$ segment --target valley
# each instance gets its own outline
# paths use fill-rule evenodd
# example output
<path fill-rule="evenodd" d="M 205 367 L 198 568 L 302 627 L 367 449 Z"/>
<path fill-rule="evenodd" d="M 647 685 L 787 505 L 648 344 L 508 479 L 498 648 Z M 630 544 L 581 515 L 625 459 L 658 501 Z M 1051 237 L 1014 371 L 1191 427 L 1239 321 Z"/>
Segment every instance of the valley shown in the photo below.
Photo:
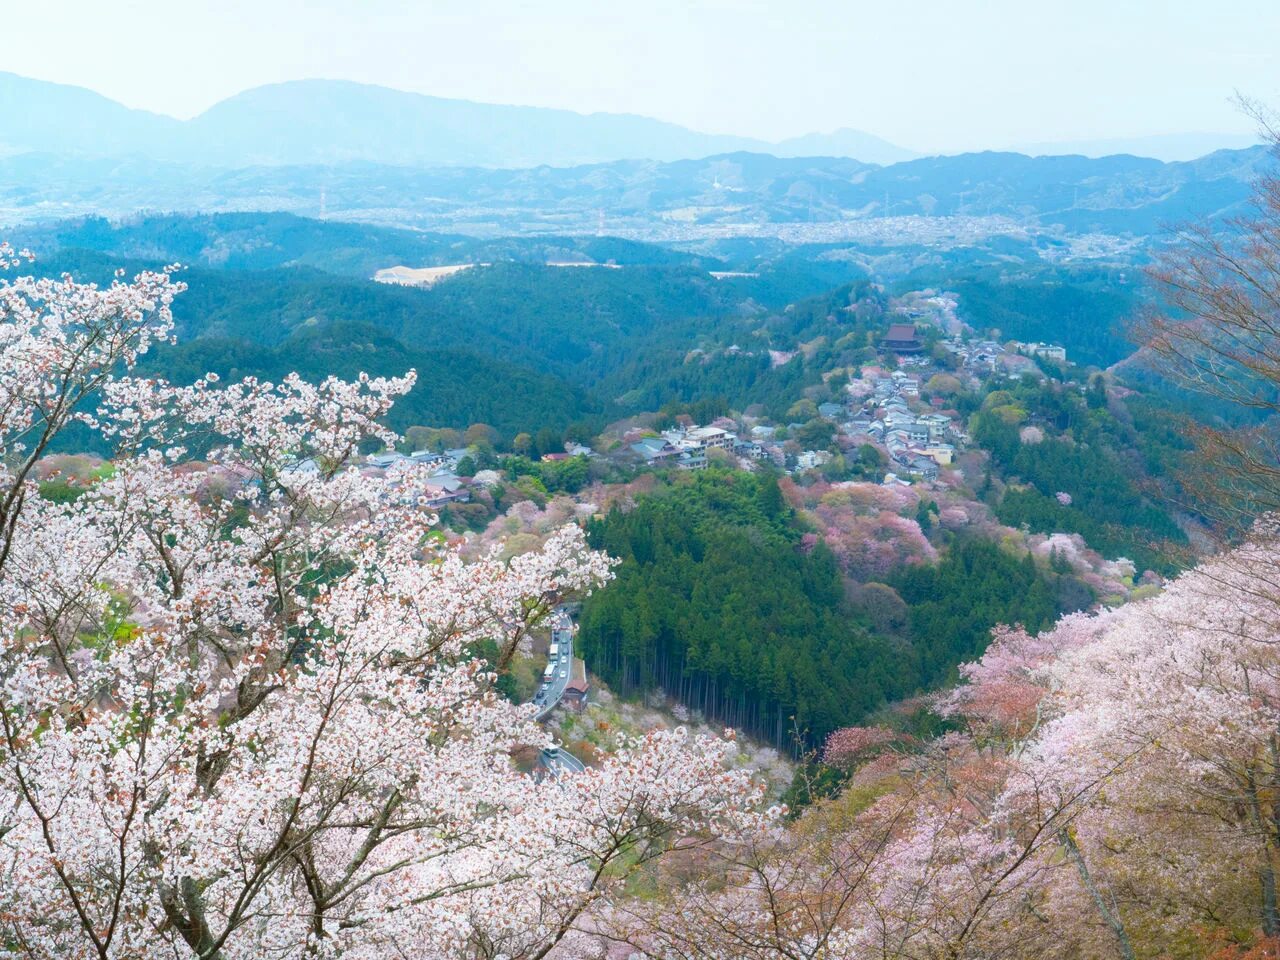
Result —
<path fill-rule="evenodd" d="M 189 383 L 207 370 L 226 378 L 418 373 L 390 421 L 405 438 L 398 449 L 371 454 L 363 471 L 377 476 L 400 466 L 424 468 L 445 529 L 465 542 L 533 546 L 554 528 L 554 517 L 585 519 L 592 544 L 623 561 L 616 581 L 582 608 L 580 648 L 594 682 L 757 735 L 775 749 L 801 756 L 840 727 L 861 722 L 955 678 L 956 665 L 980 655 L 992 627 L 1013 621 L 1034 629 L 1072 611 L 1143 595 L 1187 563 L 1205 530 L 1192 509 L 1169 514 L 1157 501 L 1177 492 L 1178 416 L 1113 366 L 1133 352 L 1122 326 L 1144 301 L 1142 266 L 1126 255 L 1101 267 L 932 251 L 935 262 L 877 277 L 870 259 L 830 258 L 827 246 L 785 245 L 724 258 L 667 246 L 606 238 L 462 240 L 269 213 L 60 222 L 33 230 L 24 241 L 53 247 L 40 269 L 97 273 L 188 258 L 187 291 L 174 309 L 179 344 L 158 346 L 138 366 L 144 373 Z M 438 267 L 368 270 L 374 257 L 421 260 L 460 253 L 473 259 Z"/>
<path fill-rule="evenodd" d="M 1280 126 L 1264 106 L 1236 95 L 1257 133 L 1179 133 L 1169 116 L 1230 127 L 1187 86 L 1207 70 L 1266 60 L 1265 45 L 1221 41 L 1232 11 L 1217 10 L 1158 63 L 1145 39 L 1177 18 L 1074 6 L 1020 45 L 1040 10 L 827 10 L 699 3 L 650 8 L 377 5 L 283 11 L 267 0 L 250 11 L 172 7 L 75 39 L 87 19 L 15 7 L 5 29 L 32 24 L 67 76 L 110 56 L 111 89 L 187 98 L 181 120 L 87 90 L 0 71 L 0 960 L 778 960 L 1271 960 L 1280 955 L 1280 323 Z M 301 63 L 347 63 L 338 48 L 399 73 L 406 90 L 350 79 L 294 79 Z M 164 70 L 170 24 L 194 17 L 219 64 Z M 1027 143 L 1026 151 L 909 149 L 849 124 L 864 113 L 916 145 Z M 1160 124 L 1107 127 L 1107 114 L 1150 104 L 1172 110 Z M 432 75 L 442 91 L 491 89 L 540 107 L 422 94 Z M 627 111 L 663 99 L 689 126 Z"/>

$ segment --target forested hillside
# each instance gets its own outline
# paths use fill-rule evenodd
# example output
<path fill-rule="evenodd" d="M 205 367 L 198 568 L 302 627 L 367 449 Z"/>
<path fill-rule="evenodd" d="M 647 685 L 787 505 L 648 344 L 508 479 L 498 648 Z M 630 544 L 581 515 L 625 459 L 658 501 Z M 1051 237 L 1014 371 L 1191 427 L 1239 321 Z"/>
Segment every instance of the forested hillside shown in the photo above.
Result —
<path fill-rule="evenodd" d="M 846 608 L 838 570 L 829 551 L 800 552 L 798 533 L 774 479 L 715 470 L 644 499 L 630 512 L 615 510 L 588 528 L 592 545 L 624 560 L 615 583 L 587 600 L 581 618 L 581 643 L 590 668 L 626 694 L 660 687 L 690 707 L 785 745 L 795 724 L 812 740 L 910 690 L 913 678 L 908 653 L 869 633 Z"/>
<path fill-rule="evenodd" d="M 499 261 L 542 263 L 553 261 L 613 262 L 626 265 L 694 265 L 705 261 L 714 270 L 716 258 L 700 258 L 662 246 L 610 237 L 509 237 L 482 239 L 460 235 L 303 217 L 283 212 L 241 212 L 209 214 L 145 214 L 118 220 L 87 216 L 15 228 L 11 240 L 47 256 L 70 251 L 95 252 L 126 260 L 176 262 L 191 266 L 233 270 L 261 270 L 290 266 L 309 266 L 336 274 L 368 278 L 381 268 L 401 264 L 413 267 Z"/>
<path fill-rule="evenodd" d="M 1178 435 L 1179 422 L 1137 396 L 1132 399 L 1137 418 L 1124 400 L 1114 400 L 1111 410 L 1100 378 L 1096 378 L 1084 397 L 1049 384 L 1022 384 L 987 394 L 972 420 L 974 440 L 991 454 L 993 467 L 1010 484 L 997 503 L 997 516 L 1008 525 L 1046 533 L 1060 531 L 1080 533 L 1091 546 L 1109 555 L 1130 557 L 1141 567 L 1172 573 L 1188 541 L 1170 513 L 1176 499 L 1190 500 L 1174 485 L 1189 443 Z M 1019 424 L 1028 422 L 1036 432 L 1025 442 Z"/>
<path fill-rule="evenodd" d="M 699 254 L 608 237 L 475 239 L 452 235 L 306 219 L 287 214 L 148 215 L 119 223 L 89 217 L 25 229 L 17 238 L 37 251 L 39 270 L 105 279 L 117 264 L 128 270 L 169 262 L 187 263 L 188 294 L 176 306 L 181 339 L 213 336 L 277 345 L 301 325 L 348 320 L 381 328 L 411 349 L 461 350 L 537 367 L 640 409 L 714 393 L 742 406 L 795 387 L 796 371 L 787 369 L 777 390 L 756 381 L 768 375 L 756 350 L 787 350 L 825 336 L 829 347 L 867 319 L 865 292 L 844 300 L 839 288 L 867 278 L 872 263 L 903 290 L 941 284 L 959 292 L 962 317 L 980 331 L 996 328 L 1004 338 L 1061 342 L 1078 362 L 1108 365 L 1131 351 L 1122 326 L 1140 301 L 1139 273 L 1113 268 L 1058 267 L 1036 262 L 1036 247 L 1012 242 L 977 259 L 970 248 L 928 253 L 930 264 L 901 273 L 884 249 L 742 240 L 703 245 Z M 399 263 L 416 266 L 485 263 L 424 291 L 364 283 L 376 269 Z M 547 262 L 611 263 L 616 269 L 546 267 Z M 717 350 L 736 345 L 753 356 L 723 361 Z M 864 306 L 855 318 L 844 310 L 854 298 Z M 704 351 L 695 366 L 685 362 L 697 348 Z M 740 273 L 714 280 L 709 270 Z"/>
<path fill-rule="evenodd" d="M 182 383 L 189 383 L 211 371 L 228 380 L 249 376 L 277 381 L 294 372 L 314 381 L 330 375 L 351 379 L 363 372 L 380 376 L 398 376 L 411 369 L 416 371 L 419 383 L 391 412 L 387 421 L 397 429 L 424 424 L 461 427 L 476 423 L 488 424 L 507 437 L 539 426 L 559 432 L 578 420 L 600 424 L 609 407 L 562 379 L 531 367 L 458 349 L 409 348 L 383 330 L 365 323 L 332 320 L 301 327 L 278 343 L 263 345 L 229 337 L 204 337 L 157 350 L 140 365 L 140 371 Z"/>
<path fill-rule="evenodd" d="M 819 374 L 796 365 L 772 371 L 766 350 L 776 338 L 751 336 L 759 318 L 825 282 L 802 272 L 716 279 L 686 255 L 609 238 L 588 238 L 568 244 L 518 240 L 476 244 L 409 233 L 254 214 L 211 217 L 156 217 L 128 226 L 81 220 L 34 234 L 55 252 L 39 255 L 34 268 L 45 275 L 71 274 L 105 284 L 117 268 L 132 271 L 173 261 L 199 264 L 181 273 L 188 290 L 174 307 L 178 346 L 159 345 L 147 356 L 146 369 L 155 375 L 188 382 L 207 370 L 275 378 L 292 369 L 310 375 L 359 367 L 374 375 L 398 375 L 412 366 L 431 379 L 396 408 L 397 423 L 460 427 L 484 421 L 509 437 L 520 431 L 561 430 L 573 421 L 715 395 L 735 404 L 786 397 Z M 449 260 L 460 243 L 468 255 L 503 257 L 424 290 L 381 284 L 343 273 L 402 252 Z M 691 349 L 703 343 L 714 349 L 741 339 L 751 351 L 711 365 L 684 362 Z M 608 257 L 621 267 L 548 267 L 540 257 Z"/>
<path fill-rule="evenodd" d="M 958 539 L 937 564 L 910 565 L 890 578 L 908 609 L 909 634 L 913 646 L 916 687 L 928 689 L 954 680 L 956 665 L 980 657 L 989 642 L 992 628 L 999 623 L 1017 623 L 1034 632 L 1052 623 L 1059 614 L 1067 611 L 1061 608 L 1049 577 L 1036 564 L 1030 553 L 1019 558 L 987 539 Z"/>
<path fill-rule="evenodd" d="M 786 746 L 797 732 L 805 743 L 817 743 L 836 727 L 857 722 L 881 706 L 952 678 L 956 664 L 981 654 L 996 623 L 1022 622 L 1033 630 L 1050 622 L 1060 611 L 1050 576 L 1026 556 L 1022 560 L 985 541 L 958 540 L 937 565 L 902 569 L 895 581 L 908 608 L 909 625 L 903 636 L 877 635 L 849 600 L 836 559 L 822 540 L 804 541 L 805 526 L 796 519 L 771 475 L 716 470 L 672 477 L 668 487 L 640 498 L 631 510 L 616 509 L 588 526 L 591 545 L 623 560 L 615 581 L 586 601 L 581 618 L 581 643 L 590 668 L 625 694 L 659 689 L 707 715 Z"/>
<path fill-rule="evenodd" d="M 1106 367 L 1131 353 L 1135 346 L 1126 330 L 1141 304 L 1141 274 L 1134 271 L 1044 267 L 1036 269 L 1002 272 L 988 268 L 971 274 L 952 275 L 945 285 L 960 297 L 961 317 L 978 331 L 998 330 L 1001 338 L 1062 344 L 1075 363 Z"/>

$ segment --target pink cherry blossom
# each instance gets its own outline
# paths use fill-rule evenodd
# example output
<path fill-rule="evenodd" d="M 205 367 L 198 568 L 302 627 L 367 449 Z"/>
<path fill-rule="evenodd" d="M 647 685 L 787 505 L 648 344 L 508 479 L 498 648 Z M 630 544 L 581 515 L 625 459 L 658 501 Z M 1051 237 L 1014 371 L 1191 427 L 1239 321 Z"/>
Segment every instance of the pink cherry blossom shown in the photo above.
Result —
<path fill-rule="evenodd" d="M 493 670 L 472 655 L 478 642 L 494 641 L 501 667 L 559 603 L 609 579 L 612 561 L 588 549 L 578 525 L 547 526 L 538 549 L 506 560 L 495 547 L 467 562 L 437 534 L 423 500 L 424 471 L 408 468 L 369 477 L 357 468 L 363 441 L 395 442 L 382 419 L 415 378 L 219 383 L 212 375 L 185 387 L 114 374 L 171 332 L 170 302 L 182 287 L 163 271 L 101 289 L 64 279 L 0 281 L 0 670 L 0 947 L 43 958 L 222 958 L 539 956 L 586 926 L 635 870 L 684 844 L 758 827 L 759 786 L 726 764 L 727 741 L 677 731 L 621 740 L 597 767 L 576 778 L 535 778 L 512 761 L 521 748 L 549 742 L 532 711 L 498 697 Z M 36 464 L 54 437 L 76 416 L 118 445 L 111 467 L 70 504 L 45 501 L 34 482 Z"/>

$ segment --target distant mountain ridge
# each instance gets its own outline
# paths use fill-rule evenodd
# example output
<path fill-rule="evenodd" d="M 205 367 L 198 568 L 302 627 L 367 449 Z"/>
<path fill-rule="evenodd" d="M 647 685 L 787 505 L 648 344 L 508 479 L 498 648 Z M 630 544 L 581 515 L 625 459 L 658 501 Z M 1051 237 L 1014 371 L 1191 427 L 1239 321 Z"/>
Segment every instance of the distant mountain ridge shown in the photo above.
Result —
<path fill-rule="evenodd" d="M 173 118 L 130 108 L 84 88 L 36 80 L 0 71 L 0 152 L 14 153 L 32 151 L 97 155 L 128 154 L 142 152 L 143 147 L 180 134 L 182 123 Z"/>
<path fill-rule="evenodd" d="M 770 142 L 756 138 L 703 133 L 644 116 L 493 104 L 436 97 L 342 80 L 299 80 L 256 87 L 226 98 L 190 121 L 133 109 L 84 88 L 37 80 L 0 71 L 0 156 L 36 152 L 92 158 L 139 156 L 152 160 L 241 168 L 260 165 L 336 164 L 362 162 L 406 166 L 473 166 L 496 167 L 570 166 L 630 159 L 668 161 L 747 151 L 787 158 L 808 157 L 847 158 L 884 166 L 918 158 L 923 155 L 862 131 L 846 128 Z M 1246 148 L 1258 140 L 1245 134 L 1173 133 L 1153 136 L 1018 144 L 1010 149 L 1035 156 L 1129 154 L 1169 161 L 1193 159 L 1218 150 Z"/>
<path fill-rule="evenodd" d="M 1187 161 L 1197 159 L 1218 151 L 1246 149 L 1262 142 L 1257 134 L 1189 133 L 1177 133 L 1137 137 L 1027 143 L 1017 144 L 1009 149 L 1031 156 L 1059 156 L 1067 154 L 1077 154 L 1092 158 L 1124 154 L 1158 159 L 1167 162 Z"/>
<path fill-rule="evenodd" d="M 889 165 L 918 158 L 922 155 L 865 132 L 848 128 L 843 128 L 829 133 L 813 133 L 784 140 L 775 144 L 770 152 L 781 158 L 818 157 L 850 158 L 880 165 Z"/>
<path fill-rule="evenodd" d="M 1258 147 L 1174 163 L 1123 155 L 1094 159 L 1078 156 L 1032 158 L 1010 152 L 922 158 L 884 167 L 841 158 L 784 158 L 745 152 L 669 162 L 631 160 L 563 168 L 405 167 L 354 162 L 335 165 L 261 166 L 235 170 L 138 159 L 79 159 L 64 155 L 26 154 L 0 158 L 0 223 L 39 222 L 74 216 L 129 217 L 141 211 L 202 212 L 281 211 L 478 237 L 603 234 L 640 240 L 691 240 L 733 236 L 774 236 L 800 242 L 854 241 L 896 244 L 950 236 L 961 242 L 984 235 L 1046 229 L 1065 234 L 1099 233 L 1140 239 L 1184 220 L 1243 212 L 1254 178 L 1270 162 L 1267 148 Z"/>
<path fill-rule="evenodd" d="M 1143 237 L 1181 219 L 1238 212 L 1267 153 L 1264 147 L 1225 151 L 1174 164 L 1122 153 L 1098 158 L 995 152 L 919 157 L 867 134 L 847 129 L 772 144 L 700 133 L 642 117 L 469 103 L 341 81 L 299 81 L 256 88 L 227 99 L 189 122 L 131 109 L 89 91 L 0 73 L 0 226 L 82 216 L 128 217 L 140 211 L 281 211 L 481 237 L 603 234 L 641 240 L 692 241 L 730 236 L 773 236 L 793 242 L 951 242 L 1030 229 Z"/>
<path fill-rule="evenodd" d="M 794 156 L 803 149 L 836 156 L 852 156 L 867 163 L 892 163 L 915 155 L 870 134 L 845 130 L 772 144 L 757 139 L 697 132 L 672 123 L 629 114 L 582 114 L 567 110 L 482 103 L 435 97 L 349 81 L 301 80 L 256 87 L 223 100 L 189 122 L 132 109 L 87 90 L 0 72 L 0 154 L 20 152 L 71 153 L 87 157 L 140 155 L 154 160 L 198 163 L 229 167 L 366 162 L 403 166 L 452 165 L 498 167 L 566 166 L 626 159 L 678 160 L 738 151 L 771 152 Z"/>

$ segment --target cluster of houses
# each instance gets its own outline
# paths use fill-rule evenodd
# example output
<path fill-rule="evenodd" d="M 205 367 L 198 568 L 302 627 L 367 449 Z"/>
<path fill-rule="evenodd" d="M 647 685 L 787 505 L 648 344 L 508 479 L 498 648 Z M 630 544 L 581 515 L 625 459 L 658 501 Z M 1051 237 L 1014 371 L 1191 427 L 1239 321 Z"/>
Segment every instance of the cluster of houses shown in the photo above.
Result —
<path fill-rule="evenodd" d="M 465 447 L 440 452 L 420 450 L 407 455 L 392 451 L 369 455 L 364 468 L 375 471 L 384 471 L 399 466 L 416 466 L 428 470 L 428 479 L 420 486 L 425 496 L 424 506 L 436 508 L 455 502 L 467 502 L 472 498 L 465 480 L 456 474 L 458 464 L 467 454 Z"/>
<path fill-rule="evenodd" d="M 893 371 L 868 370 L 862 379 L 850 384 L 846 403 L 825 402 L 817 406 L 818 415 L 836 425 L 838 442 L 846 449 L 867 442 L 888 454 L 890 471 L 884 482 L 935 481 L 970 441 L 955 411 L 944 409 L 946 401 L 936 394 L 926 406 L 921 399 L 921 383 L 935 365 L 913 323 L 891 325 L 880 346 L 896 360 Z M 707 469 L 709 453 L 720 449 L 748 469 L 753 462 L 766 461 L 796 473 L 817 469 L 833 459 L 829 450 L 804 450 L 780 440 L 781 428 L 747 419 L 746 431 L 730 418 L 720 418 L 707 425 L 687 424 L 660 432 L 633 430 L 624 435 L 620 452 L 634 462 L 691 471 Z M 1035 357 L 1065 364 L 1067 351 L 1061 346 L 1043 343 L 1007 344 L 988 339 L 955 337 L 938 342 L 956 361 L 945 366 L 974 384 L 993 373 L 1014 377 L 1030 371 L 1039 372 Z M 427 506 L 470 501 L 469 481 L 457 475 L 458 464 L 468 453 L 467 449 L 439 451 L 385 452 L 367 457 L 364 469 L 383 472 L 402 463 L 427 468 Z M 543 461 L 598 456 L 590 448 L 571 442 L 562 453 L 544 454 Z"/>
<path fill-rule="evenodd" d="M 1037 342 L 1035 343 L 1016 343 L 1015 348 L 1022 355 L 1033 357 L 1040 357 L 1056 363 L 1065 364 L 1067 360 L 1066 349 L 1060 345 Z"/>
<path fill-rule="evenodd" d="M 737 458 L 739 465 L 749 467 L 753 462 L 768 461 L 779 468 L 800 472 L 818 467 L 830 461 L 832 456 L 827 450 L 802 450 L 789 456 L 784 444 L 775 439 L 777 427 L 761 424 L 750 427 L 750 437 L 744 437 L 735 432 L 739 427 L 732 421 L 725 418 L 707 426 L 676 427 L 655 436 L 639 434 L 627 437 L 629 450 L 647 464 L 658 465 L 669 464 L 684 470 L 706 470 L 709 450 L 723 450 Z M 839 404 L 823 404 L 819 412 L 831 419 L 836 419 L 846 409 Z"/>
<path fill-rule="evenodd" d="M 629 439 L 629 449 L 646 463 L 656 465 L 670 463 L 683 470 L 703 470 L 708 466 L 707 451 L 719 448 L 744 458 L 759 459 L 758 444 L 742 440 L 726 426 L 737 426 L 728 420 L 721 425 L 680 427 L 665 431 L 656 436 L 638 435 Z"/>
<path fill-rule="evenodd" d="M 920 379 L 897 369 L 888 376 L 872 378 L 871 395 L 860 399 L 851 393 L 851 417 L 843 426 L 844 432 L 855 439 L 860 438 L 884 447 L 897 471 L 909 476 L 929 481 L 937 480 L 940 468 L 951 464 L 957 452 L 968 440 L 954 412 L 935 409 L 925 413 L 912 411 L 912 403 L 919 403 Z"/>
<path fill-rule="evenodd" d="M 1005 353 L 1004 346 L 994 340 L 953 338 L 939 342 L 939 346 L 954 357 L 959 368 L 965 371 L 978 374 L 986 374 L 994 372 L 1000 367 L 1001 358 Z"/>
<path fill-rule="evenodd" d="M 439 451 L 418 450 L 406 455 L 395 451 L 387 451 L 367 456 L 363 469 L 371 471 L 384 471 L 399 466 L 414 466 L 428 470 L 427 479 L 418 486 L 425 494 L 424 507 L 438 508 L 450 503 L 470 502 L 471 498 L 470 484 L 483 482 L 480 474 L 470 480 L 457 474 L 458 464 L 470 453 L 466 447 Z M 595 458 L 596 454 L 590 448 L 576 442 L 566 443 L 564 452 L 547 453 L 540 458 L 545 462 L 563 461 L 580 456 Z"/>
<path fill-rule="evenodd" d="M 955 338 L 940 341 L 939 345 L 956 359 L 958 368 L 964 372 L 979 378 L 994 374 L 1017 378 L 1029 373 L 1038 376 L 1044 376 L 1034 358 L 1043 358 L 1056 363 L 1065 364 L 1067 360 L 1066 349 L 1060 345 L 1041 343 L 1021 343 L 1014 341 L 1007 346 L 991 339 L 970 339 Z"/>
<path fill-rule="evenodd" d="M 933 482 L 939 478 L 941 468 L 949 466 L 969 440 L 955 411 L 941 409 L 943 401 L 935 397 L 932 407 L 921 412 L 921 376 L 901 369 L 862 380 L 859 389 L 851 389 L 847 404 L 829 402 L 818 405 L 818 415 L 836 424 L 840 437 L 849 443 L 869 443 L 887 452 L 894 476 Z M 749 466 L 752 461 L 766 461 L 798 473 L 818 468 L 832 460 L 829 450 L 788 450 L 777 438 L 779 428 L 765 424 L 751 425 L 748 434 L 740 437 L 736 423 L 723 418 L 707 426 L 681 426 L 655 434 L 637 431 L 625 437 L 628 451 L 642 463 L 657 466 L 669 465 L 684 470 L 702 470 L 708 466 L 708 452 L 718 448 L 735 456 L 742 465 Z"/>

